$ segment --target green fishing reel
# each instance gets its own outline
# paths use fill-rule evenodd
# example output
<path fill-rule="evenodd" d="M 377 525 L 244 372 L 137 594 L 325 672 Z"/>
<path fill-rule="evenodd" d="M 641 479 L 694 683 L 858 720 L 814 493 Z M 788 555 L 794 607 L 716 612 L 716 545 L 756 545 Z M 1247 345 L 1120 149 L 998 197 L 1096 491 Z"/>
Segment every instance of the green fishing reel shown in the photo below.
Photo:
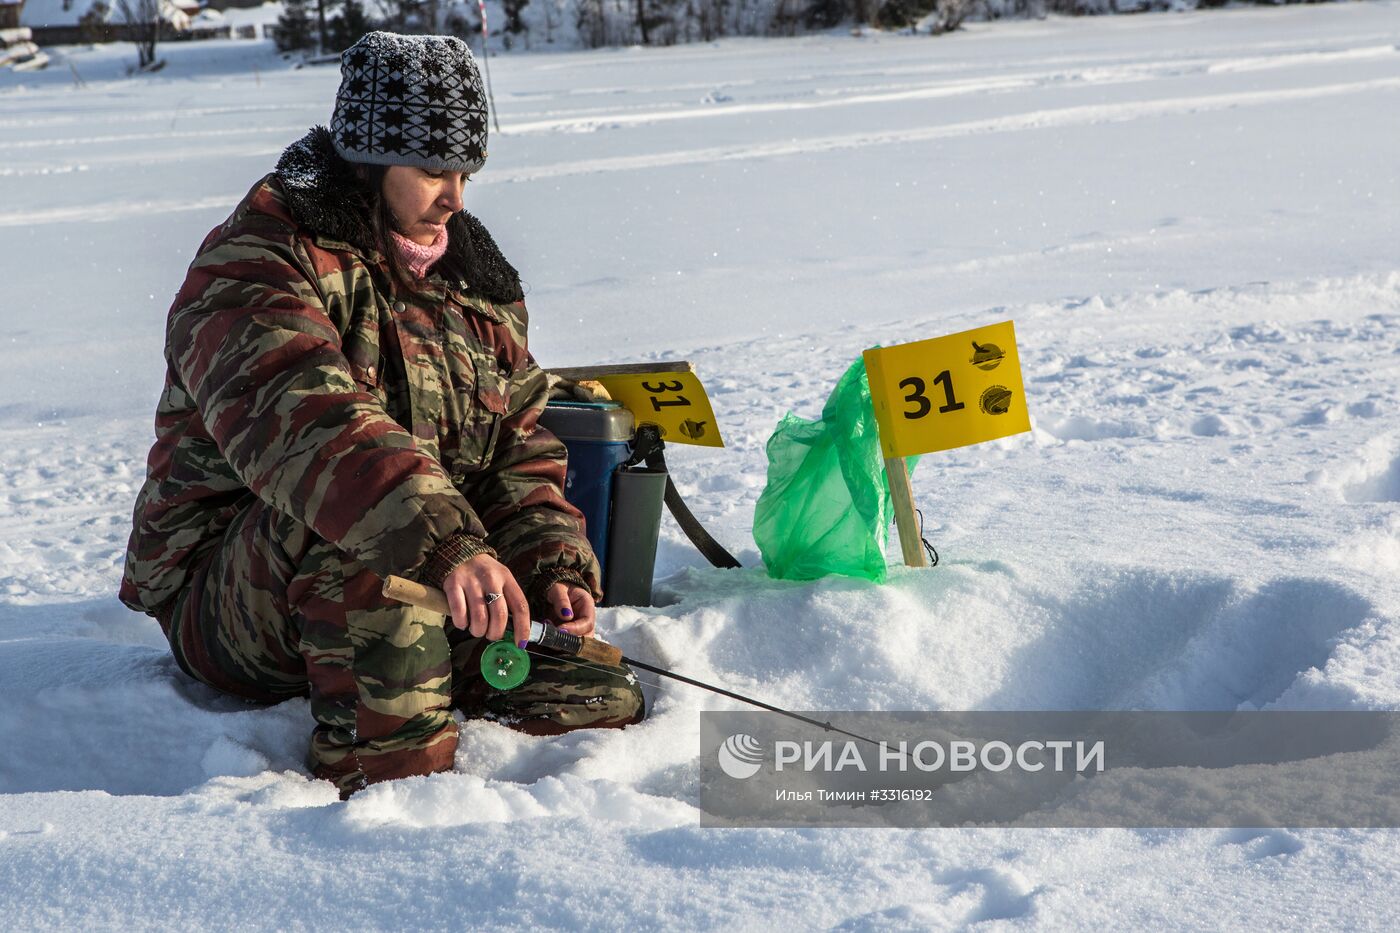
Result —
<path fill-rule="evenodd" d="M 480 669 L 483 677 L 490 686 L 501 691 L 511 690 L 521 685 L 528 677 L 531 665 L 528 653 L 507 637 L 491 643 L 483 652 L 480 662 Z"/>
<path fill-rule="evenodd" d="M 513 642 L 509 635 L 488 645 L 481 656 L 480 667 L 482 676 L 491 687 L 505 691 L 518 687 L 527 679 L 531 669 L 530 658 L 526 651 Z M 591 641 L 538 621 L 531 621 L 528 642 L 566 657 L 579 657 L 601 663 L 617 665 L 622 662 L 622 655 L 617 649 Z"/>

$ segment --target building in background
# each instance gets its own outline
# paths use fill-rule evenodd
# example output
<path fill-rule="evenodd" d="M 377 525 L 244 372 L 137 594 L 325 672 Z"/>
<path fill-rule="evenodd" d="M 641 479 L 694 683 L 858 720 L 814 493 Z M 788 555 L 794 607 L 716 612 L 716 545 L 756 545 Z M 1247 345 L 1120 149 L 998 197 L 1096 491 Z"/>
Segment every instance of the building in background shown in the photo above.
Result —
<path fill-rule="evenodd" d="M 127 40 L 127 25 L 118 9 L 116 0 L 23 0 L 20 24 L 31 29 L 33 41 L 42 45 L 72 44 Z M 161 39 L 166 40 L 213 37 L 206 28 L 192 33 L 192 18 L 199 13 L 199 0 L 160 0 L 159 8 L 162 21 Z M 212 32 L 227 35 L 227 27 Z"/>

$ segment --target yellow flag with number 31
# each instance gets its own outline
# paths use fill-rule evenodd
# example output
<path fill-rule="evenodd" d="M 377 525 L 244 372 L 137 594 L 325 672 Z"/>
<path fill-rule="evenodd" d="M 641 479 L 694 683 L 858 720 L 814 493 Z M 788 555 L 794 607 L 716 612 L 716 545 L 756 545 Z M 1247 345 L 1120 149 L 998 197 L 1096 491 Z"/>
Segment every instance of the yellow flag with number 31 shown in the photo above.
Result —
<path fill-rule="evenodd" d="M 864 351 L 864 358 L 885 458 L 910 456 L 976 444 L 1031 430 L 1012 321 L 1007 321 L 943 337 Z"/>
<path fill-rule="evenodd" d="M 709 399 L 697 375 L 692 372 L 659 372 L 655 373 L 597 376 L 597 381 L 603 385 L 613 399 L 632 411 L 637 423 L 652 423 L 657 425 L 664 440 L 668 442 L 716 447 L 724 447 Z"/>

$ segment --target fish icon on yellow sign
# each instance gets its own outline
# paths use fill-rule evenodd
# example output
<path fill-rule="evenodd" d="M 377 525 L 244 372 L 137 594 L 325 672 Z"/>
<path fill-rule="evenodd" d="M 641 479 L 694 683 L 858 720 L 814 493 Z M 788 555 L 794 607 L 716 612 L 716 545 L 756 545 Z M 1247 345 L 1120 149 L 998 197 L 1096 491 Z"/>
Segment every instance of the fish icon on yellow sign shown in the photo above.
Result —
<path fill-rule="evenodd" d="M 1004 359 L 1004 351 L 996 345 L 991 343 L 979 344 L 975 341 L 971 341 L 973 352 L 970 362 L 975 366 L 985 371 L 994 370 Z"/>
<path fill-rule="evenodd" d="M 989 388 L 983 392 L 979 400 L 979 408 L 988 415 L 1000 415 L 1005 414 L 1009 411 L 1012 397 L 1012 392 L 1004 386 L 997 385 Z"/>

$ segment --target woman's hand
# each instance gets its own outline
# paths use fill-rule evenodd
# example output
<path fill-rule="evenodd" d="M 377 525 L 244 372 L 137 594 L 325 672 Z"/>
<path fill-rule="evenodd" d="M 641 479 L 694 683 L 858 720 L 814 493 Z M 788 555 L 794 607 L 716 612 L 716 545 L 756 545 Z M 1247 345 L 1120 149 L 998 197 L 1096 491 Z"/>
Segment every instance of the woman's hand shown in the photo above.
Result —
<path fill-rule="evenodd" d="M 472 636 L 497 640 L 505 634 L 508 619 L 513 624 L 513 640 L 517 645 L 525 643 L 529 637 L 530 615 L 528 601 L 508 568 L 488 554 L 478 554 L 454 569 L 441 583 L 447 598 L 453 623 L 458 630 L 469 630 Z M 592 601 L 588 604 L 591 618 Z M 491 594 L 499 594 L 492 600 Z"/>
<path fill-rule="evenodd" d="M 595 628 L 595 605 L 592 595 L 587 589 L 571 584 L 558 582 L 551 585 L 546 591 L 545 599 L 550 611 L 550 621 L 565 631 L 578 636 L 591 636 Z"/>

